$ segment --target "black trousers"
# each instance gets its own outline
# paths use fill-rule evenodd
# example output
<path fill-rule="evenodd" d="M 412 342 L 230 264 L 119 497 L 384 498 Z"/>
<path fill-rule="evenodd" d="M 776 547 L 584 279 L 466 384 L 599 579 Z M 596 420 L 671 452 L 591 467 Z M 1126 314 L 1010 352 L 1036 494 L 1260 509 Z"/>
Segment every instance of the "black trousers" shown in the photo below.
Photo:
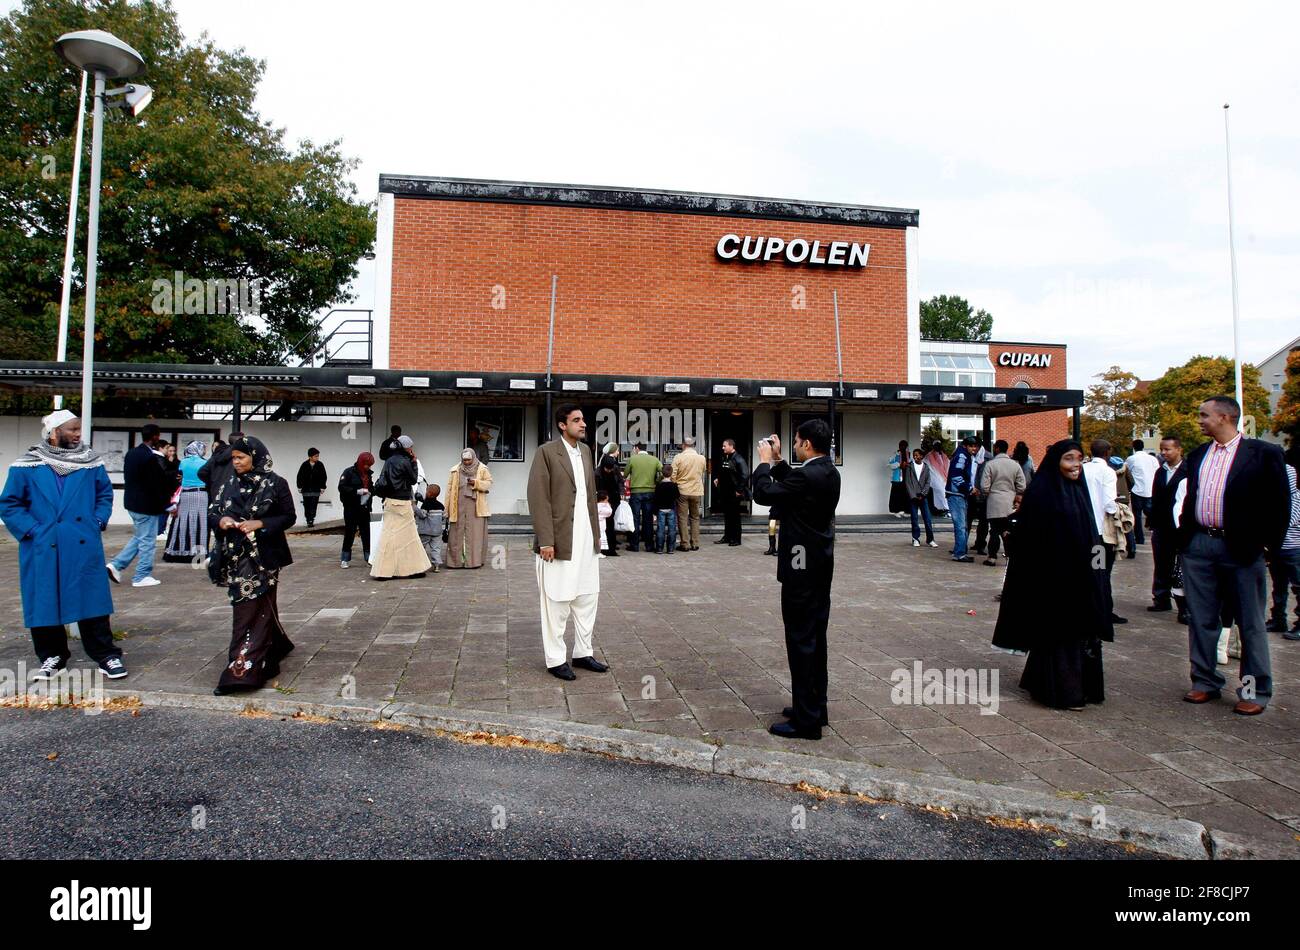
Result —
<path fill-rule="evenodd" d="M 359 533 L 363 551 L 363 558 L 368 562 L 370 550 L 370 513 L 363 509 L 344 509 L 345 530 L 342 548 L 341 560 L 350 561 L 354 540 Z"/>
<path fill-rule="evenodd" d="M 316 515 L 319 502 L 319 493 L 303 493 L 302 498 L 305 519 L 309 525 L 315 520 Z"/>
<path fill-rule="evenodd" d="M 986 500 L 982 496 L 978 499 L 969 499 L 967 510 L 967 528 L 968 532 L 974 522 L 978 521 L 974 550 L 982 554 L 986 552 L 989 529 L 989 525 L 986 513 Z"/>
<path fill-rule="evenodd" d="M 800 729 L 815 730 L 828 722 L 827 703 L 828 678 L 827 665 L 827 631 L 830 609 L 830 578 L 810 584 L 783 584 L 781 599 L 788 662 L 791 674 L 793 716 L 790 722 Z"/>
<path fill-rule="evenodd" d="M 122 652 L 115 644 L 112 635 L 109 615 L 83 619 L 78 622 L 83 647 L 88 656 L 98 664 L 110 658 L 121 658 Z M 31 628 L 35 651 L 42 662 L 54 656 L 66 661 L 70 656 L 66 627 L 62 625 L 51 625 Z"/>
<path fill-rule="evenodd" d="M 1155 605 L 1168 605 L 1171 598 L 1172 579 L 1178 552 L 1177 538 L 1172 530 L 1151 529 L 1151 540 L 1154 564 L 1152 590 L 1152 598 Z"/>
<path fill-rule="evenodd" d="M 987 550 L 989 558 L 996 558 L 1003 535 L 1009 530 L 1010 517 L 989 519 L 989 534 Z"/>
<path fill-rule="evenodd" d="M 724 517 L 724 538 L 731 542 L 741 542 L 741 512 L 740 508 L 741 500 L 735 496 L 733 489 L 729 498 L 723 497 L 722 506 Z"/>

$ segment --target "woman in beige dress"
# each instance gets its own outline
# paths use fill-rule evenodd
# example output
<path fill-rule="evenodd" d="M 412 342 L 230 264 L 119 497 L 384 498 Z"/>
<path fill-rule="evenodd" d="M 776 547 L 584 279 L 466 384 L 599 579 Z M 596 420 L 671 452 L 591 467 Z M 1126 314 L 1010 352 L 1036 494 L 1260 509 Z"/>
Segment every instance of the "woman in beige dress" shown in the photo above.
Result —
<path fill-rule="evenodd" d="M 449 529 L 449 542 L 445 550 L 446 566 L 450 568 L 477 568 L 483 565 L 485 555 L 489 510 L 487 497 L 492 481 L 488 467 L 480 461 L 473 448 L 464 448 L 460 464 L 450 470 L 448 482 L 446 504 Z"/>
<path fill-rule="evenodd" d="M 417 478 L 417 472 L 412 440 L 406 435 L 398 438 L 399 446 L 385 462 L 383 471 L 372 487 L 372 494 L 383 498 L 383 518 L 378 549 L 369 575 L 376 580 L 423 575 L 431 566 L 418 533 L 412 506 L 413 494 Z"/>

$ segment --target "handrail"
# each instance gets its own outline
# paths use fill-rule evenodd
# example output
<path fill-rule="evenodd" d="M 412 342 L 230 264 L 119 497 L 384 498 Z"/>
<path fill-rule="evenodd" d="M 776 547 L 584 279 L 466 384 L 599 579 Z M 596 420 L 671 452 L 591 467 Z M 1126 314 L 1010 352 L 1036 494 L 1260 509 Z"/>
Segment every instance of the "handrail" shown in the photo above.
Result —
<path fill-rule="evenodd" d="M 373 364 L 373 310 L 366 308 L 332 308 L 319 319 L 310 331 L 287 351 L 286 362 L 296 357 L 301 365 L 315 365 L 316 358 L 324 353 L 326 361 L 332 356 L 328 350 L 328 343 L 336 337 L 347 337 L 335 352 L 339 352 L 350 343 L 360 342 L 363 338 L 366 345 L 366 364 Z M 325 337 L 309 347 L 304 347 L 315 339 L 321 327 L 332 315 L 346 313 L 366 314 L 364 318 L 357 317 L 341 320 Z M 364 330 L 342 330 L 350 324 L 364 324 Z"/>

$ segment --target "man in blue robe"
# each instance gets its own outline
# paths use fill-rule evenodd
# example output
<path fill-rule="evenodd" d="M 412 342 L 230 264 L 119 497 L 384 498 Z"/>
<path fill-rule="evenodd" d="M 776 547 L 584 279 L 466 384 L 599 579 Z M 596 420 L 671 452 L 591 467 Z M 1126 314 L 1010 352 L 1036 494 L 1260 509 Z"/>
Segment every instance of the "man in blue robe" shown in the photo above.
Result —
<path fill-rule="evenodd" d="M 30 627 L 41 666 L 32 678 L 48 681 L 65 668 L 70 657 L 65 624 L 77 622 L 84 649 L 110 679 L 126 677 L 121 651 L 112 638 L 110 618 L 113 609 L 101 537 L 113 510 L 113 489 L 101 457 L 81 442 L 81 421 L 65 409 L 43 417 L 42 440 L 12 463 L 0 502 L 0 518 L 19 543 L 20 578 L 25 626 Z"/>

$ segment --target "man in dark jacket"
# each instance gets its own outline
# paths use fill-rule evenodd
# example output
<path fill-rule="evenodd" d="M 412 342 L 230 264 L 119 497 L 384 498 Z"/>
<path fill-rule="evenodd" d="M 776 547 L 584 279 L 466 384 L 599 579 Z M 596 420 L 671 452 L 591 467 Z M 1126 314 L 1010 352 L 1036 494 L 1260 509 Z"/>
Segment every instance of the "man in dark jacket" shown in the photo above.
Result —
<path fill-rule="evenodd" d="M 1272 695 L 1271 664 L 1264 622 L 1266 591 L 1265 551 L 1278 552 L 1284 539 L 1290 512 L 1290 493 L 1281 448 L 1261 440 L 1244 438 L 1237 428 L 1241 410 L 1235 398 L 1218 395 L 1202 403 L 1197 414 L 1202 433 L 1213 440 L 1194 451 L 1187 460 L 1187 491 L 1179 526 L 1188 614 L 1192 688 L 1183 698 L 1190 703 L 1205 703 L 1217 698 L 1226 681 L 1216 666 L 1217 643 L 1220 637 L 1224 604 L 1230 603 L 1241 634 L 1241 685 L 1234 711 L 1245 716 L 1262 714 Z"/>
<path fill-rule="evenodd" d="M 611 507 L 617 510 L 619 504 L 622 500 L 623 476 L 619 460 L 620 448 L 616 443 L 611 442 L 606 445 L 595 474 L 597 489 L 606 492 Z M 609 517 L 606 523 L 607 557 L 619 556 L 617 548 L 617 533 L 615 529 L 615 517 Z"/>
<path fill-rule="evenodd" d="M 381 444 L 379 451 L 379 455 L 380 461 L 386 461 L 392 454 L 400 449 L 400 438 L 402 434 L 402 428 L 396 424 L 390 427 L 390 437 Z"/>
<path fill-rule="evenodd" d="M 240 432 L 231 432 L 230 443 L 221 443 L 219 447 L 215 445 L 210 459 L 199 469 L 198 476 L 207 489 L 209 497 L 213 497 L 233 472 L 231 443 L 243 438 L 244 434 Z"/>
<path fill-rule="evenodd" d="M 307 527 L 313 527 L 320 498 L 327 484 L 327 476 L 325 468 L 321 462 L 319 450 L 313 447 L 308 449 L 308 457 L 300 466 L 297 474 L 296 485 L 302 497 L 304 513 Z"/>
<path fill-rule="evenodd" d="M 1178 544 L 1172 508 L 1179 484 L 1186 478 L 1187 470 L 1183 457 L 1181 441 L 1178 436 L 1165 436 L 1160 443 L 1160 453 L 1163 461 L 1153 479 L 1150 505 L 1147 511 L 1147 527 L 1151 532 L 1154 567 L 1153 572 L 1152 597 L 1153 603 L 1146 609 L 1153 612 L 1170 611 L 1173 573 L 1178 550 Z M 1180 609 L 1179 623 L 1186 623 L 1185 612 Z"/>
<path fill-rule="evenodd" d="M 161 583 L 152 576 L 158 530 L 158 516 L 166 510 L 175 487 L 174 481 L 161 464 L 154 450 L 161 437 L 161 429 L 151 422 L 141 428 L 141 442 L 125 455 L 123 465 L 125 487 L 123 503 L 133 522 L 134 529 L 132 538 L 117 556 L 105 566 L 114 583 L 121 583 L 121 573 L 139 556 L 132 586 L 138 588 L 157 586 Z"/>
<path fill-rule="evenodd" d="M 781 603 L 788 660 L 791 674 L 793 704 L 783 712 L 790 721 L 772 725 L 768 731 L 783 738 L 821 739 L 821 728 L 828 724 L 827 701 L 827 631 L 834 560 L 834 516 L 840 493 L 840 475 L 829 455 L 832 431 L 824 419 L 816 418 L 801 423 L 795 434 L 795 455 L 804 464 L 796 470 L 780 458 L 780 439 L 774 434 L 757 445 L 760 462 L 753 475 L 754 499 L 761 505 L 779 505 L 781 516 L 778 544 L 778 580 L 782 585 Z"/>
<path fill-rule="evenodd" d="M 949 505 L 954 533 L 954 547 L 951 560 L 973 564 L 974 558 L 967 553 L 969 533 L 968 506 L 972 489 L 974 485 L 976 440 L 968 435 L 955 451 L 950 462 L 945 492 Z"/>
<path fill-rule="evenodd" d="M 723 457 L 719 474 L 713 481 L 718 493 L 715 503 L 724 514 L 724 534 L 715 544 L 741 545 L 741 507 L 749 499 L 750 473 L 745 459 L 737 453 L 734 439 L 725 439 L 722 445 Z"/>

